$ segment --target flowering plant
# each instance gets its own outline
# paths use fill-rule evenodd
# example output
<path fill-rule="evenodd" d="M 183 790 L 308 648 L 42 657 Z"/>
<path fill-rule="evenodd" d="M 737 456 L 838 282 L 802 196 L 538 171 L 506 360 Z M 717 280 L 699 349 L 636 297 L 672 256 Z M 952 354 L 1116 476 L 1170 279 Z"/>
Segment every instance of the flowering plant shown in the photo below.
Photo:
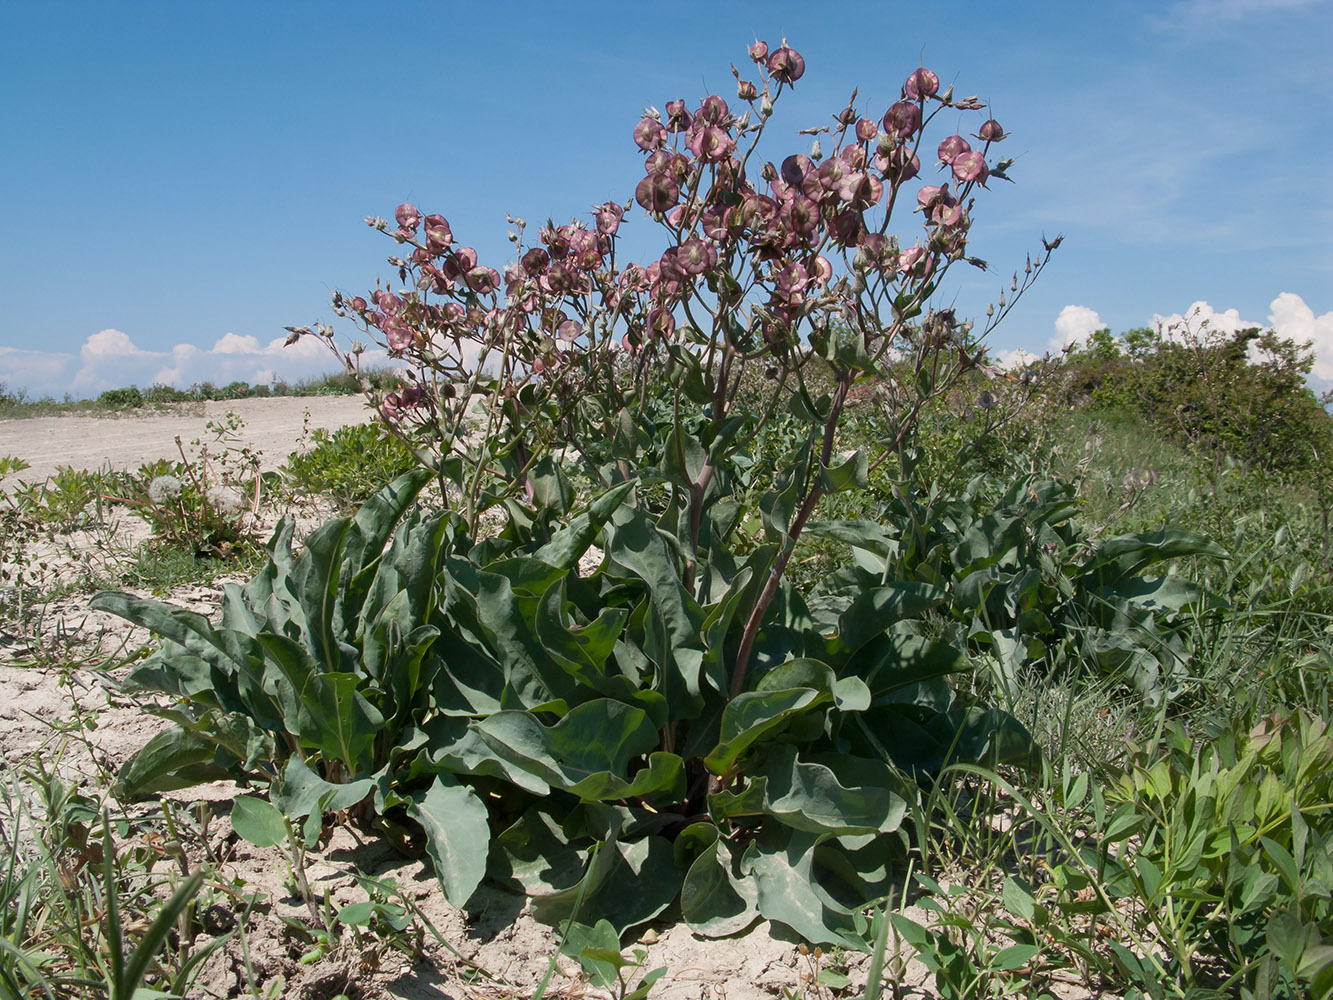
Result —
<path fill-rule="evenodd" d="M 684 583 L 695 586 L 704 509 L 727 491 L 713 488 L 721 470 L 782 407 L 806 426 L 795 438 L 809 441 L 775 471 L 789 484 L 770 531 L 785 543 L 770 568 L 749 632 L 756 630 L 804 527 L 826 494 L 865 483 L 868 470 L 894 456 L 910 478 L 912 437 L 924 408 L 975 369 L 989 370 L 981 342 L 1040 274 L 1060 240 L 1048 241 L 1001 292 L 981 329 L 928 301 L 955 263 L 988 269 L 969 249 L 976 200 L 1013 162 L 987 159 L 1008 135 L 976 96 L 957 98 L 925 67 L 908 74 L 898 100 L 881 113 L 856 109 L 856 91 L 829 124 L 799 131 L 815 138 L 807 150 L 769 161 L 760 148 L 779 101 L 803 78 L 806 61 L 785 42 L 776 49 L 758 41 L 748 49 L 755 80 L 732 66 L 741 112 L 713 93 L 692 109 L 681 99 L 647 110 L 631 134 L 645 161 L 631 201 L 596 205 L 590 221 L 543 225 L 536 244 L 527 243 L 525 221 L 511 219 L 516 258 L 501 274 L 456 239 L 446 217 L 400 204 L 391 224 L 380 217 L 366 220 L 406 249 L 391 259 L 403 287 L 378 288 L 367 297 L 334 294 L 334 307 L 408 367 L 402 388 L 376 399 L 382 418 L 453 491 L 470 526 L 484 509 L 516 493 L 547 499 L 569 496 L 565 473 L 551 456 L 573 459 L 604 488 L 654 469 L 670 481 L 670 504 L 683 512 Z M 877 454 L 837 455 L 838 427 L 853 388 L 872 383 L 886 403 L 888 431 Z M 661 230 L 668 244 L 656 261 L 623 264 L 618 255 L 619 231 L 636 203 Z M 976 133 L 946 135 L 935 144 L 936 176 L 922 174 L 928 126 L 944 111 L 979 113 Z M 746 374 L 762 371 L 771 388 L 760 407 L 736 405 Z M 361 349 L 339 352 L 330 327 L 292 329 L 292 333 L 324 337 L 353 372 Z M 920 214 L 918 233 L 909 240 L 889 231 L 894 212 Z M 753 634 L 738 652 L 731 692 L 740 693 Z"/>
<path fill-rule="evenodd" d="M 398 242 L 397 282 L 365 296 L 336 295 L 334 306 L 408 369 L 401 387 L 373 398 L 387 427 L 410 445 L 423 466 L 392 482 L 353 517 L 328 522 L 294 553 L 290 521 L 274 533 L 267 569 L 227 596 L 218 625 L 124 595 L 100 595 L 96 603 L 171 637 L 126 683 L 187 697 L 191 708 L 125 769 L 124 788 L 138 793 L 227 772 L 270 783 L 272 802 L 356 804 L 403 841 L 427 849 L 451 901 L 464 905 L 485 874 L 532 894 L 535 915 L 553 923 L 608 921 L 617 935 L 672 905 L 702 934 L 730 935 L 760 916 L 785 923 L 811 942 L 860 944 L 864 903 L 888 892 L 912 780 L 953 759 L 1025 762 L 1031 743 L 1013 719 L 953 691 L 948 675 L 970 669 L 967 655 L 918 621 L 947 602 L 933 553 L 918 560 L 924 527 L 812 519 L 825 496 L 865 486 L 871 468 L 896 466 L 902 500 L 911 501 L 913 433 L 926 406 L 985 363 L 981 340 L 1043 269 L 1055 244 L 1011 280 L 979 331 L 928 301 L 956 263 L 986 266 L 968 252 L 975 201 L 1008 164 L 987 159 L 1005 133 L 983 115 L 973 136 L 947 135 L 935 148 L 943 175 L 919 186 L 926 129 L 941 112 L 982 112 L 977 98 L 956 99 L 924 68 L 908 75 L 899 101 L 867 117 L 850 100 L 804 151 L 769 161 L 759 152 L 780 100 L 804 77 L 805 61 L 792 47 L 753 45 L 751 75 L 735 70 L 739 115 L 719 94 L 648 110 L 631 132 L 645 164 L 630 201 L 599 204 L 588 222 L 541 226 L 535 244 L 514 219 L 515 258 L 501 273 L 456 239 L 447 219 L 406 204 L 372 224 Z M 785 574 L 799 537 L 809 529 L 855 547 L 858 558 L 812 588 L 795 588 Z M 847 450 L 838 432 L 854 390 L 880 394 L 886 416 L 875 444 Z M 645 264 L 620 260 L 619 235 L 636 203 L 665 235 L 666 249 Z M 921 228 L 910 241 L 888 231 L 895 208 L 921 212 Z M 781 422 L 787 447 L 775 456 L 752 446 L 757 433 Z M 432 476 L 443 489 L 444 511 L 416 502 Z M 337 348 L 331 328 L 293 328 Z M 502 515 L 499 532 L 480 520 L 491 509 Z M 867 581 L 867 553 L 885 566 Z M 339 354 L 355 372 L 360 348 Z"/>

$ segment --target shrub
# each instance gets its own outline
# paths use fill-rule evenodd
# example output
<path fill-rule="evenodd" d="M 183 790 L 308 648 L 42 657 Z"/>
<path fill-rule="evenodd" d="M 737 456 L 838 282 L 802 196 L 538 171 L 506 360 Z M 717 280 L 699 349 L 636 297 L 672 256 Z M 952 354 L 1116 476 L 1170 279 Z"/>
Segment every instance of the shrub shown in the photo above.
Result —
<path fill-rule="evenodd" d="M 142 392 L 136 386 L 116 389 L 106 390 L 99 395 L 98 402 L 105 406 L 117 409 L 133 408 L 143 405 L 144 399 Z"/>
<path fill-rule="evenodd" d="M 304 494 L 319 494 L 331 497 L 342 507 L 355 507 L 370 499 L 380 488 L 416 465 L 416 458 L 400 440 L 386 435 L 375 424 L 361 424 L 342 427 L 332 432 L 317 428 L 312 434 L 312 445 L 309 450 L 291 454 L 281 471 L 293 488 Z"/>

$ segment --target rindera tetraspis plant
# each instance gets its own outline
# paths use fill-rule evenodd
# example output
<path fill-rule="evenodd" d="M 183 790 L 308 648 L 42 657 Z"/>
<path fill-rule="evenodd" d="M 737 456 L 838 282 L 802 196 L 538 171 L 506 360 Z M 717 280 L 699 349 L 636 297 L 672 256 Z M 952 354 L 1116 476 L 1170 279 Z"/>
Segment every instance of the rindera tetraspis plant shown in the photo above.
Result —
<path fill-rule="evenodd" d="M 617 261 L 623 205 L 600 205 L 592 225 L 545 226 L 533 247 L 516 221 L 517 261 L 501 276 L 456 242 L 445 218 L 399 205 L 392 234 L 407 256 L 392 258 L 403 286 L 334 302 L 413 372 L 404 386 L 376 400 L 387 425 L 410 445 L 425 467 L 394 482 L 353 517 L 327 523 L 294 555 L 289 523 L 273 537 L 269 566 L 244 588 L 229 588 L 218 622 L 121 595 L 101 595 L 96 604 L 156 629 L 168 642 L 130 674 L 129 686 L 174 694 L 173 727 L 149 744 L 121 776 L 130 793 L 231 774 L 270 784 L 273 803 L 301 800 L 305 811 L 352 805 L 405 845 L 429 851 L 451 901 L 462 905 L 485 874 L 526 889 L 541 920 L 610 924 L 618 934 L 678 901 L 683 917 L 704 934 L 730 934 L 760 916 L 784 922 L 811 942 L 861 944 L 865 902 L 883 896 L 902 841 L 904 770 L 923 777 L 943 760 L 1025 760 L 1031 744 L 1010 717 L 954 695 L 946 676 L 968 668 L 965 651 L 938 640 L 919 619 L 944 603 L 948 591 L 930 581 L 886 578 L 865 589 L 831 588 L 809 602 L 785 574 L 799 538 L 826 495 L 865 486 L 871 466 L 904 449 L 929 403 L 981 363 L 980 338 L 1013 306 L 1002 295 L 982 331 L 926 306 L 944 274 L 967 256 L 974 199 L 1008 165 L 986 157 L 1005 134 L 994 120 L 937 144 L 944 182 L 915 186 L 926 127 L 939 115 L 982 111 L 978 99 L 955 100 L 927 69 L 913 71 L 890 109 L 873 120 L 848 103 L 808 150 L 773 165 L 757 152 L 777 102 L 805 73 L 795 50 L 753 46 L 757 83 L 737 77 L 742 117 L 718 95 L 649 112 L 633 131 L 646 163 L 633 195 L 667 237 L 667 250 L 646 266 Z M 855 388 L 893 379 L 895 407 L 877 447 L 839 455 L 838 429 Z M 779 413 L 791 437 L 787 455 L 757 462 L 749 443 Z M 892 211 L 904 201 L 922 210 L 922 232 L 910 246 L 888 233 Z M 1047 253 L 1011 280 L 1008 295 L 1021 295 L 1049 259 Z M 416 497 L 433 478 L 447 507 L 431 512 Z M 742 406 L 741 386 L 767 376 L 759 404 Z M 854 542 L 874 527 L 848 521 L 839 538 Z M 914 739 L 885 743 L 910 718 Z M 489 538 L 480 529 L 489 510 L 501 515 Z M 736 499 L 758 495 L 753 513 Z"/>

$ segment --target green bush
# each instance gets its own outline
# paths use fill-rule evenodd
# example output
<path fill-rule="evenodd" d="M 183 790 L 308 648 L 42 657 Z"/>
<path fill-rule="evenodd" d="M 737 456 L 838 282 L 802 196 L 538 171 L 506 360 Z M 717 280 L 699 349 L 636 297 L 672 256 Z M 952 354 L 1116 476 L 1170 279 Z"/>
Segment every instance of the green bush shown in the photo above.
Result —
<path fill-rule="evenodd" d="M 136 386 L 116 389 L 106 390 L 99 395 L 98 402 L 103 405 L 111 408 L 120 409 L 139 407 L 144 403 L 144 396 Z"/>
<path fill-rule="evenodd" d="M 281 470 L 291 489 L 303 495 L 317 494 L 331 497 L 340 507 L 349 508 L 365 502 L 384 485 L 416 465 L 416 458 L 402 442 L 383 433 L 376 423 L 344 426 L 331 433 L 323 429 L 315 429 L 311 434 L 312 445 L 308 450 L 290 455 Z"/>

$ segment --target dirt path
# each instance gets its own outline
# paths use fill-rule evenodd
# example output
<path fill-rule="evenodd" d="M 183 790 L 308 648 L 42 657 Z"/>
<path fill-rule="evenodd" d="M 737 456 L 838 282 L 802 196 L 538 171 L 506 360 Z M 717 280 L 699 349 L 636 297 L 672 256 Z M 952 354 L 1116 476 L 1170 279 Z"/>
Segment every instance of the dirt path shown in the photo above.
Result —
<path fill-rule="evenodd" d="M 180 458 L 176 437 L 188 447 L 193 439 L 213 440 L 206 424 L 224 421 L 228 413 L 234 413 L 243 420 L 242 441 L 262 452 L 265 468 L 276 468 L 297 446 L 309 412 L 311 428 L 333 429 L 367 420 L 372 416 L 361 396 L 259 398 L 173 405 L 159 409 L 131 411 L 113 417 L 73 414 L 39 418 L 0 420 L 0 456 L 13 454 L 31 465 L 12 479 L 40 483 L 62 466 L 95 470 L 108 465 L 115 469 L 137 469 L 141 464 L 164 458 Z"/>

